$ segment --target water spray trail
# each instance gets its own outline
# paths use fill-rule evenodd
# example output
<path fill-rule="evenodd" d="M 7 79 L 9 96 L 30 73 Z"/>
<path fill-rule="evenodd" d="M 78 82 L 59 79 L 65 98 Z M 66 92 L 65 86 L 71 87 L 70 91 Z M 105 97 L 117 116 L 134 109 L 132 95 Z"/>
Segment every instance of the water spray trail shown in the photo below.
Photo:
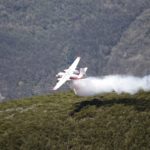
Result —
<path fill-rule="evenodd" d="M 131 76 L 119 75 L 110 75 L 99 78 L 95 77 L 89 77 L 84 79 L 72 81 L 71 86 L 71 87 L 75 92 L 77 95 L 82 96 L 90 96 L 102 93 L 106 93 L 114 91 L 115 92 L 119 94 L 124 92 L 127 93 L 134 94 L 138 92 L 139 90 L 150 91 L 150 75 L 146 76 L 143 77 L 143 78 Z"/>

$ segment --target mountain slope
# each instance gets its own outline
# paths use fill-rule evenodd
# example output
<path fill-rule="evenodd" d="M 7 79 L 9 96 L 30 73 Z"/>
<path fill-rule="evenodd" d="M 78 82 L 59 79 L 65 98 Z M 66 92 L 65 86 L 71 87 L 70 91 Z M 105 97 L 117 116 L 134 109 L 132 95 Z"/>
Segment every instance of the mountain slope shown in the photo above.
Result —
<path fill-rule="evenodd" d="M 18 150 L 22 149 L 26 150 L 57 149 L 65 150 L 68 149 L 72 150 L 81 149 L 96 149 L 94 150 L 105 149 L 109 150 L 113 149 L 118 150 L 134 149 L 139 150 L 144 149 L 148 150 L 150 147 L 150 93 L 140 92 L 135 95 L 131 95 L 125 94 L 117 95 L 113 93 L 101 95 L 94 97 L 86 98 L 76 97 L 73 93 L 67 92 L 69 93 L 62 93 L 45 96 L 33 97 L 27 99 L 7 102 L 0 104 L 0 149 L 3 150 L 9 149 L 14 150 Z"/>
<path fill-rule="evenodd" d="M 149 69 L 150 63 L 150 17 L 150 9 L 148 9 L 146 10 L 140 14 L 124 33 L 123 33 L 121 38 L 117 45 L 114 48 L 113 46 L 111 57 L 107 65 L 108 70 L 106 69 L 109 73 L 110 71 L 113 73 L 122 73 L 124 74 L 128 72 L 128 73 L 136 75 L 136 74 L 144 76 L 144 75 L 149 74 L 150 74 L 150 67 Z"/>
<path fill-rule="evenodd" d="M 138 75 L 149 71 L 148 67 L 150 59 L 142 61 L 141 69 L 132 68 L 142 57 L 137 57 L 134 62 L 131 69 L 126 69 L 126 60 L 119 59 L 118 65 L 114 66 L 109 64 L 116 64 L 116 58 L 114 55 L 119 56 L 114 51 L 115 48 L 117 52 L 124 53 L 125 47 L 129 47 L 124 43 L 123 47 L 118 46 L 120 41 L 125 40 L 130 41 L 129 32 L 137 32 L 148 31 L 150 27 L 148 21 L 148 15 L 146 21 L 144 13 L 150 8 L 150 0 L 134 0 L 134 4 L 131 0 L 75 0 L 44 0 L 40 1 L 34 0 L 1 0 L 0 3 L 0 80 L 0 95 L 2 95 L 1 100 L 16 98 L 40 94 L 41 93 L 48 93 L 55 82 L 55 74 L 59 71 L 70 65 L 77 55 L 81 55 L 82 59 L 80 66 L 89 66 L 89 74 L 100 76 L 101 75 L 113 73 L 122 73 L 124 69 L 124 74 L 132 73 Z M 133 48 L 138 46 L 145 51 L 142 55 L 145 57 L 149 54 L 149 32 L 147 32 L 146 43 L 145 42 L 145 37 L 142 36 L 140 40 L 142 47 L 136 42 L 134 42 L 132 47 L 127 52 L 127 56 L 130 55 L 130 51 L 132 48 L 132 58 L 137 52 L 140 56 L 141 51 L 137 51 L 138 48 Z M 141 21 L 141 23 L 137 24 L 135 22 L 138 17 Z M 145 29 L 141 30 L 142 25 Z M 140 33 L 144 35 L 146 33 Z M 148 24 L 144 26 L 147 22 Z M 124 35 L 126 33 L 129 35 Z M 125 43 L 130 44 L 129 42 Z"/>

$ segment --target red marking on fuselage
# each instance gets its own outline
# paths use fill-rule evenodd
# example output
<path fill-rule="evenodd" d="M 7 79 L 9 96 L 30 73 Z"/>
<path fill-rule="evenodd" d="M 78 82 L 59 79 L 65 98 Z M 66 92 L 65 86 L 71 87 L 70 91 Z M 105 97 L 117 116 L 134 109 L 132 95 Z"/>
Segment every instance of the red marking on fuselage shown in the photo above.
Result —
<path fill-rule="evenodd" d="M 77 80 L 82 78 L 73 77 L 70 77 L 71 80 Z"/>

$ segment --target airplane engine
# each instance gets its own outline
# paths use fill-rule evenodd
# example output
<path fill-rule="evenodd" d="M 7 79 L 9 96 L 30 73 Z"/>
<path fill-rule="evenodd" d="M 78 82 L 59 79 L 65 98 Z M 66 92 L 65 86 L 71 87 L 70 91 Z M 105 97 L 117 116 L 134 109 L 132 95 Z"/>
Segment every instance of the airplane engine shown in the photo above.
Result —
<path fill-rule="evenodd" d="M 59 73 L 55 76 L 59 78 L 61 77 L 65 74 L 62 72 Z"/>

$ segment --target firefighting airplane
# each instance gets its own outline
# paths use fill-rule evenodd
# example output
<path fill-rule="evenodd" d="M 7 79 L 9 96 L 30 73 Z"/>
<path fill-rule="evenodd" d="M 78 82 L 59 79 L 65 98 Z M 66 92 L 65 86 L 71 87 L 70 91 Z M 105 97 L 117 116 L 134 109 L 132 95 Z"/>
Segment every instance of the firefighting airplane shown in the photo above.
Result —
<path fill-rule="evenodd" d="M 56 84 L 53 89 L 53 90 L 57 90 L 58 89 L 67 81 L 71 81 L 83 79 L 86 75 L 86 72 L 88 68 L 87 67 L 83 68 L 80 68 L 80 70 L 77 70 L 76 68 L 80 60 L 80 56 L 79 58 L 78 56 L 69 68 L 64 70 L 64 72 L 60 72 L 56 75 L 57 79 L 58 82 Z"/>

